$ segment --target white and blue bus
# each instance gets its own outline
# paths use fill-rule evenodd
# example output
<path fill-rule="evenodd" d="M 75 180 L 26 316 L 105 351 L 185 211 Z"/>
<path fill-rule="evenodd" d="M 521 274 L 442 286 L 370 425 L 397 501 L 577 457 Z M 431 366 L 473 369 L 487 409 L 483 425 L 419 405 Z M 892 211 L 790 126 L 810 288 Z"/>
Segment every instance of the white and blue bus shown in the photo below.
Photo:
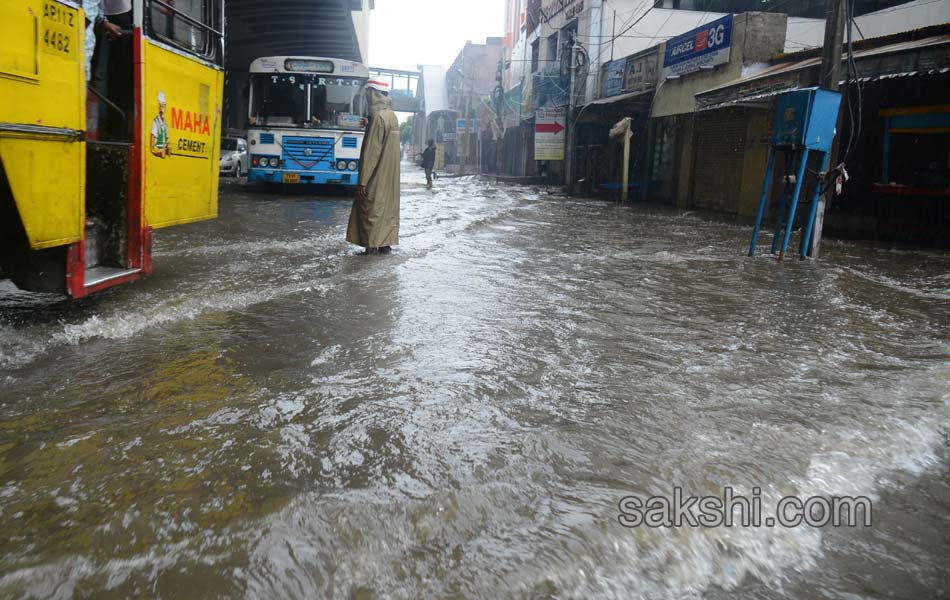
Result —
<path fill-rule="evenodd" d="M 367 68 L 359 63 L 332 58 L 276 56 L 257 58 L 250 66 L 250 88 L 248 129 L 247 134 L 250 158 L 247 181 L 276 183 L 356 186 L 358 181 L 359 159 L 365 128 L 366 103 L 362 88 L 369 76 Z"/>

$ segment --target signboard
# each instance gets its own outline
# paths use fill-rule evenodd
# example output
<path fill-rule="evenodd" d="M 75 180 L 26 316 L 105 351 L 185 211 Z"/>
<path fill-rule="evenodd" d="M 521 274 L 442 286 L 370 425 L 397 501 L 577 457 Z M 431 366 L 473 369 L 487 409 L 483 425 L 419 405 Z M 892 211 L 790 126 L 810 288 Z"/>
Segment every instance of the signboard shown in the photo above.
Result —
<path fill-rule="evenodd" d="M 657 75 L 657 53 L 654 51 L 647 54 L 628 58 L 626 62 L 626 68 L 624 78 L 624 90 L 628 92 L 638 92 L 651 89 L 656 85 Z"/>
<path fill-rule="evenodd" d="M 689 32 L 667 41 L 663 65 L 663 77 L 680 76 L 698 71 L 703 67 L 708 67 L 728 63 L 730 55 L 733 15 L 728 15 Z"/>
<path fill-rule="evenodd" d="M 535 129 L 535 160 L 564 160 L 566 123 L 566 109 L 562 107 L 544 107 L 536 110 Z"/>
<path fill-rule="evenodd" d="M 606 81 L 605 95 L 608 97 L 621 94 L 624 90 L 624 75 L 626 60 L 619 60 L 608 63 Z"/>
<path fill-rule="evenodd" d="M 472 132 L 478 130 L 480 126 L 480 122 L 479 118 L 475 118 L 468 120 L 463 118 L 459 118 L 456 122 L 456 133 L 464 133 L 467 131 Z"/>
<path fill-rule="evenodd" d="M 565 10 L 565 18 L 570 19 L 581 13 L 584 8 L 584 0 L 553 0 L 544 7 L 544 14 L 548 20 Z"/>

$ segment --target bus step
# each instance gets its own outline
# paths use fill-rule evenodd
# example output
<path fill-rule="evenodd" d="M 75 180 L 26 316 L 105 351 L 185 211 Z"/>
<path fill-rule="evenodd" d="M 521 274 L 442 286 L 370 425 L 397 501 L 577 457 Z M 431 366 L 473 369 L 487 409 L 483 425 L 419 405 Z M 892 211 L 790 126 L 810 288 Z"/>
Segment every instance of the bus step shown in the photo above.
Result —
<path fill-rule="evenodd" d="M 140 268 L 131 269 L 97 266 L 86 270 L 85 287 L 91 287 L 114 279 L 141 272 Z"/>

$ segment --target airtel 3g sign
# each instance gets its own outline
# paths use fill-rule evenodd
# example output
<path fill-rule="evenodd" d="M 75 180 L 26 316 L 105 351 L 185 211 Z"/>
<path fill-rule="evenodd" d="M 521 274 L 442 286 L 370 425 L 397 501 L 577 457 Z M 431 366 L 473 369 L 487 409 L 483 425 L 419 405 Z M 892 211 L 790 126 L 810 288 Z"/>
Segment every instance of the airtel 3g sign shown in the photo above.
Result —
<path fill-rule="evenodd" d="M 664 58 L 663 71 L 664 78 L 671 75 L 683 75 L 697 71 L 704 66 L 712 66 L 727 63 L 729 59 L 733 19 L 731 14 L 668 41 Z"/>

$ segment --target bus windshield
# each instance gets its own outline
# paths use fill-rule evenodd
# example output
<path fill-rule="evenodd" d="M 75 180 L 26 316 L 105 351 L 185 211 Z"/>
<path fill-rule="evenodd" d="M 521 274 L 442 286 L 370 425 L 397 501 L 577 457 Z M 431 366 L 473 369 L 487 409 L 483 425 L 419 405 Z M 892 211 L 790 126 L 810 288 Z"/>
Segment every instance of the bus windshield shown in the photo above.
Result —
<path fill-rule="evenodd" d="M 293 73 L 259 73 L 252 74 L 249 122 L 252 126 L 271 126 L 305 128 L 326 128 L 359 129 L 366 112 L 366 102 L 361 90 L 364 79 Z"/>

